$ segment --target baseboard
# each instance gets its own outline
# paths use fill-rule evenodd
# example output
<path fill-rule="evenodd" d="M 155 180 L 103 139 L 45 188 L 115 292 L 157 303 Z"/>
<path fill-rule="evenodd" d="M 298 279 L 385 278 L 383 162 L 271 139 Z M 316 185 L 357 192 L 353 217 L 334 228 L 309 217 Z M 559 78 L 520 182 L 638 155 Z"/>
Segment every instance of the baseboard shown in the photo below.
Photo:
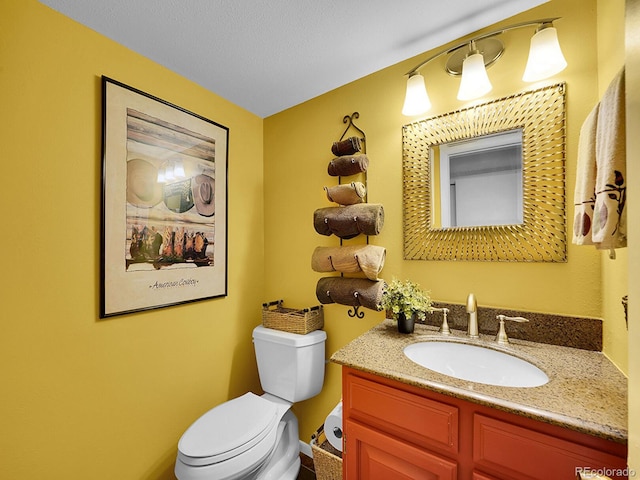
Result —
<path fill-rule="evenodd" d="M 313 458 L 313 454 L 312 449 L 310 443 L 306 443 L 301 440 L 299 441 L 300 445 L 300 452 L 305 455 L 311 458 Z"/>

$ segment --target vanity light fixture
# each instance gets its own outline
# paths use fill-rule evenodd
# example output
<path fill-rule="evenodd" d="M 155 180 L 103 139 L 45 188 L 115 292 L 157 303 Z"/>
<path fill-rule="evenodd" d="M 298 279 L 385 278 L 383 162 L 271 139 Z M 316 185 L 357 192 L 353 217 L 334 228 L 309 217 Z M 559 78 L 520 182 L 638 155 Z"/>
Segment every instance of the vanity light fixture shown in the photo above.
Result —
<path fill-rule="evenodd" d="M 423 76 L 416 72 L 409 75 L 405 100 L 402 112 L 404 116 L 411 116 L 418 115 L 431 108 L 431 103 L 426 90 Z"/>
<path fill-rule="evenodd" d="M 567 64 L 560 47 L 557 35 L 557 31 L 550 21 L 538 27 L 535 34 L 531 39 L 530 50 L 527 65 L 522 80 L 526 82 L 533 82 L 547 78 L 558 73 L 566 68 Z"/>
<path fill-rule="evenodd" d="M 463 101 L 470 100 L 481 97 L 493 89 L 487 74 L 483 55 L 477 49 L 476 42 L 472 40 L 469 44 L 469 53 L 465 58 L 462 65 L 462 75 L 459 89 L 457 99 Z"/>
<path fill-rule="evenodd" d="M 433 55 L 408 72 L 407 89 L 402 113 L 407 116 L 415 116 L 426 112 L 431 106 L 423 77 L 419 72 L 424 66 L 442 55 L 449 55 L 444 69 L 452 76 L 462 76 L 457 99 L 464 101 L 478 98 L 489 92 L 492 87 L 485 69 L 501 57 L 505 47 L 497 36 L 507 31 L 528 26 L 537 26 L 536 32 L 532 37 L 527 65 L 522 79 L 526 82 L 538 81 L 557 74 L 567 66 L 558 41 L 557 32 L 552 23 L 560 17 L 529 21 L 505 27 L 499 30 L 477 36 Z"/>

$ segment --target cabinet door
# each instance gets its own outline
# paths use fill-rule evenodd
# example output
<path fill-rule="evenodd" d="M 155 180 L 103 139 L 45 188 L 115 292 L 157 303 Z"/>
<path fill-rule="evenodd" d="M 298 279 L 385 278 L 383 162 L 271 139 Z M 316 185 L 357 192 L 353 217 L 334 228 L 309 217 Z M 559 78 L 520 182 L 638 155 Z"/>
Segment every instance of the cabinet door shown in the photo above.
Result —
<path fill-rule="evenodd" d="M 606 468 L 613 472 L 612 478 L 625 478 L 626 460 L 622 458 L 571 441 L 535 431 L 500 420 L 481 415 L 474 414 L 474 449 L 473 454 L 476 467 L 502 478 L 517 479 L 545 479 L 574 480 L 578 470 L 587 468 L 595 470 Z"/>
<path fill-rule="evenodd" d="M 355 374 L 347 374 L 343 394 L 343 415 L 353 420 L 421 447 L 447 455 L 454 455 L 458 453 L 458 407 L 430 399 L 402 389 L 388 386 L 378 382 L 372 381 Z"/>
<path fill-rule="evenodd" d="M 345 420 L 345 437 L 346 441 L 345 452 L 345 480 L 399 480 L 404 479 L 427 480 L 457 480 L 457 466 L 455 462 L 424 451 L 404 442 L 352 421 Z"/>

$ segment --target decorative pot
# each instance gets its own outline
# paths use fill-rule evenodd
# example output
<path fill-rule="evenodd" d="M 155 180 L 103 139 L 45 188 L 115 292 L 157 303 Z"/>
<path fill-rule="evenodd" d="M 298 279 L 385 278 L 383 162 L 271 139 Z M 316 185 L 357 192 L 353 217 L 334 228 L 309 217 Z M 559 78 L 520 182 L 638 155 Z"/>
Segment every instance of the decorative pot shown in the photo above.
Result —
<path fill-rule="evenodd" d="M 403 313 L 399 313 L 397 318 L 397 322 L 398 328 L 399 333 L 409 334 L 414 332 L 416 314 L 412 314 L 412 315 L 408 317 Z"/>

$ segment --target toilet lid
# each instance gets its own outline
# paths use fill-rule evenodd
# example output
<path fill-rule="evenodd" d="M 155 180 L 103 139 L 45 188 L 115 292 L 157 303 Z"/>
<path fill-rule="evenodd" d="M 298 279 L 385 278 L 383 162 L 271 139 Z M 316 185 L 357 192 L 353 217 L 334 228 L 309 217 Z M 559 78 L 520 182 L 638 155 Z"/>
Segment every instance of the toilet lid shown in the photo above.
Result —
<path fill-rule="evenodd" d="M 222 461 L 240 454 L 260 442 L 279 422 L 278 409 L 277 405 L 250 392 L 242 396 L 221 404 L 206 413 L 190 426 L 179 441 L 178 448 L 182 455 L 196 459 Z"/>

